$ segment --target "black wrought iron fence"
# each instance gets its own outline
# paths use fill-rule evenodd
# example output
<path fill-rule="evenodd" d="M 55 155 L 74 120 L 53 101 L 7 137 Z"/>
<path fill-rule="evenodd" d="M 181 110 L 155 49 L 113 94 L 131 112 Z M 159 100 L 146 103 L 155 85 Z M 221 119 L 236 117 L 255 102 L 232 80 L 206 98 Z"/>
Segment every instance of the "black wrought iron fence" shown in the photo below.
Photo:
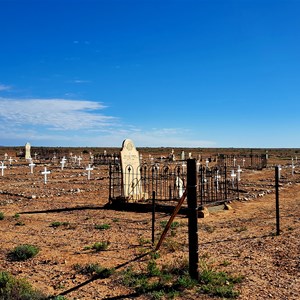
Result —
<path fill-rule="evenodd" d="M 162 201 L 177 200 L 181 198 L 186 188 L 186 164 L 182 163 L 154 164 L 150 165 L 146 163 L 138 167 L 138 170 L 134 170 L 131 166 L 126 166 L 123 171 L 119 163 L 117 164 L 110 164 L 109 171 L 109 202 L 118 201 L 141 201 L 150 199 L 154 191 L 156 199 Z M 198 200 L 199 206 L 214 204 L 227 201 L 237 197 L 238 193 L 238 180 L 237 176 L 230 176 L 227 172 L 226 166 L 216 166 L 212 168 L 200 165 L 197 165 L 197 174 Z"/>
<path fill-rule="evenodd" d="M 218 157 L 218 165 L 230 167 L 235 167 L 239 165 L 240 167 L 250 169 L 255 169 L 260 170 L 267 167 L 267 155 L 265 154 L 260 154 L 262 155 L 257 154 L 241 155 L 231 155 L 219 154 Z"/>
<path fill-rule="evenodd" d="M 96 165 L 103 165 L 118 164 L 120 160 L 120 155 L 115 153 L 111 153 L 113 154 L 95 154 L 93 157 L 93 164 Z"/>

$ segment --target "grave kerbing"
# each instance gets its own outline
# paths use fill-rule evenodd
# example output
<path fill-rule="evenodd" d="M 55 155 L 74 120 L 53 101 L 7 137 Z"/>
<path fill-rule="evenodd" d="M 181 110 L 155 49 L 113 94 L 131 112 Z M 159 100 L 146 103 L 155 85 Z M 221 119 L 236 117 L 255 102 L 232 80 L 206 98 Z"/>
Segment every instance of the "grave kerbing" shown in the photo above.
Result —
<path fill-rule="evenodd" d="M 137 201 L 145 197 L 142 192 L 141 180 L 140 167 L 140 158 L 139 153 L 136 149 L 133 142 L 129 139 L 125 139 L 122 145 L 122 149 L 120 153 L 121 158 L 122 180 L 122 186 L 124 198 L 128 201 L 133 202 Z"/>

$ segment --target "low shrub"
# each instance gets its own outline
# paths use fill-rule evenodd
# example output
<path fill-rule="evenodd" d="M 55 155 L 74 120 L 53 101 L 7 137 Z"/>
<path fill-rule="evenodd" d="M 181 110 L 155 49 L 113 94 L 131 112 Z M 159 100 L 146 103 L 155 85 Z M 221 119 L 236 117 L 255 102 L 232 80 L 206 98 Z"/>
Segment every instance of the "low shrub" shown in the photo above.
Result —
<path fill-rule="evenodd" d="M 41 292 L 37 290 L 36 290 L 24 279 L 18 279 L 13 276 L 7 272 L 1 270 L 0 275 L 0 299 L 11 300 L 45 300 L 49 298 Z"/>
<path fill-rule="evenodd" d="M 33 245 L 25 244 L 17 246 L 12 250 L 8 253 L 8 257 L 10 260 L 17 261 L 23 261 L 33 257 L 37 255 L 39 251 L 39 248 Z"/>
<path fill-rule="evenodd" d="M 108 224 L 95 224 L 94 228 L 100 230 L 105 230 L 110 229 L 111 226 Z"/>

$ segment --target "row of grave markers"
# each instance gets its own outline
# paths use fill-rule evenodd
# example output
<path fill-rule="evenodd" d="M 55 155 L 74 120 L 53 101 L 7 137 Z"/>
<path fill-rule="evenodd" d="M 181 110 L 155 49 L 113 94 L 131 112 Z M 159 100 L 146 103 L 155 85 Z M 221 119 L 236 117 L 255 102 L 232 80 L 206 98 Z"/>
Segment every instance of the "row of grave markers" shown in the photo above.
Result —
<path fill-rule="evenodd" d="M 44 167 L 44 171 L 41 172 L 42 175 L 44 175 L 44 183 L 46 184 L 48 180 L 48 175 L 51 173 L 48 169 L 47 171 L 47 167 Z M 93 168 L 89 163 L 85 170 L 87 171 L 87 179 L 90 180 L 91 178 L 91 172 L 93 169 Z M 1 171 L 1 176 L 4 176 L 4 170 L 8 168 L 7 167 L 2 160 L 0 167 Z M 31 159 L 29 165 L 30 169 L 30 173 L 33 174 L 34 172 L 34 168 L 36 165 Z M 63 171 L 63 165 L 64 167 L 65 160 L 62 160 L 62 168 L 61 168 Z"/>

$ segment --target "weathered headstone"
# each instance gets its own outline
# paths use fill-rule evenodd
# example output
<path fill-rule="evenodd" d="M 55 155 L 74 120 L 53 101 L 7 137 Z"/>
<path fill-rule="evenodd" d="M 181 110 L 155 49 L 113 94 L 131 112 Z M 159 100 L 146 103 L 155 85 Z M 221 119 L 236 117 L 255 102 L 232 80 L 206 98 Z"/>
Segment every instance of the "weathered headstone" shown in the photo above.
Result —
<path fill-rule="evenodd" d="M 122 182 L 123 194 L 126 199 L 130 201 L 135 201 L 141 199 L 143 195 L 142 194 L 141 180 L 140 167 L 139 153 L 136 149 L 131 139 L 125 139 L 122 145 L 121 156 L 122 178 Z"/>
<path fill-rule="evenodd" d="M 31 147 L 30 143 L 27 142 L 25 145 L 25 159 L 27 160 L 31 159 Z"/>
<path fill-rule="evenodd" d="M 183 180 L 179 177 L 177 175 L 176 180 L 176 186 L 178 193 L 178 197 L 181 198 L 184 192 L 184 185 Z"/>
<path fill-rule="evenodd" d="M 181 160 L 185 160 L 185 152 L 183 150 L 181 153 Z"/>

